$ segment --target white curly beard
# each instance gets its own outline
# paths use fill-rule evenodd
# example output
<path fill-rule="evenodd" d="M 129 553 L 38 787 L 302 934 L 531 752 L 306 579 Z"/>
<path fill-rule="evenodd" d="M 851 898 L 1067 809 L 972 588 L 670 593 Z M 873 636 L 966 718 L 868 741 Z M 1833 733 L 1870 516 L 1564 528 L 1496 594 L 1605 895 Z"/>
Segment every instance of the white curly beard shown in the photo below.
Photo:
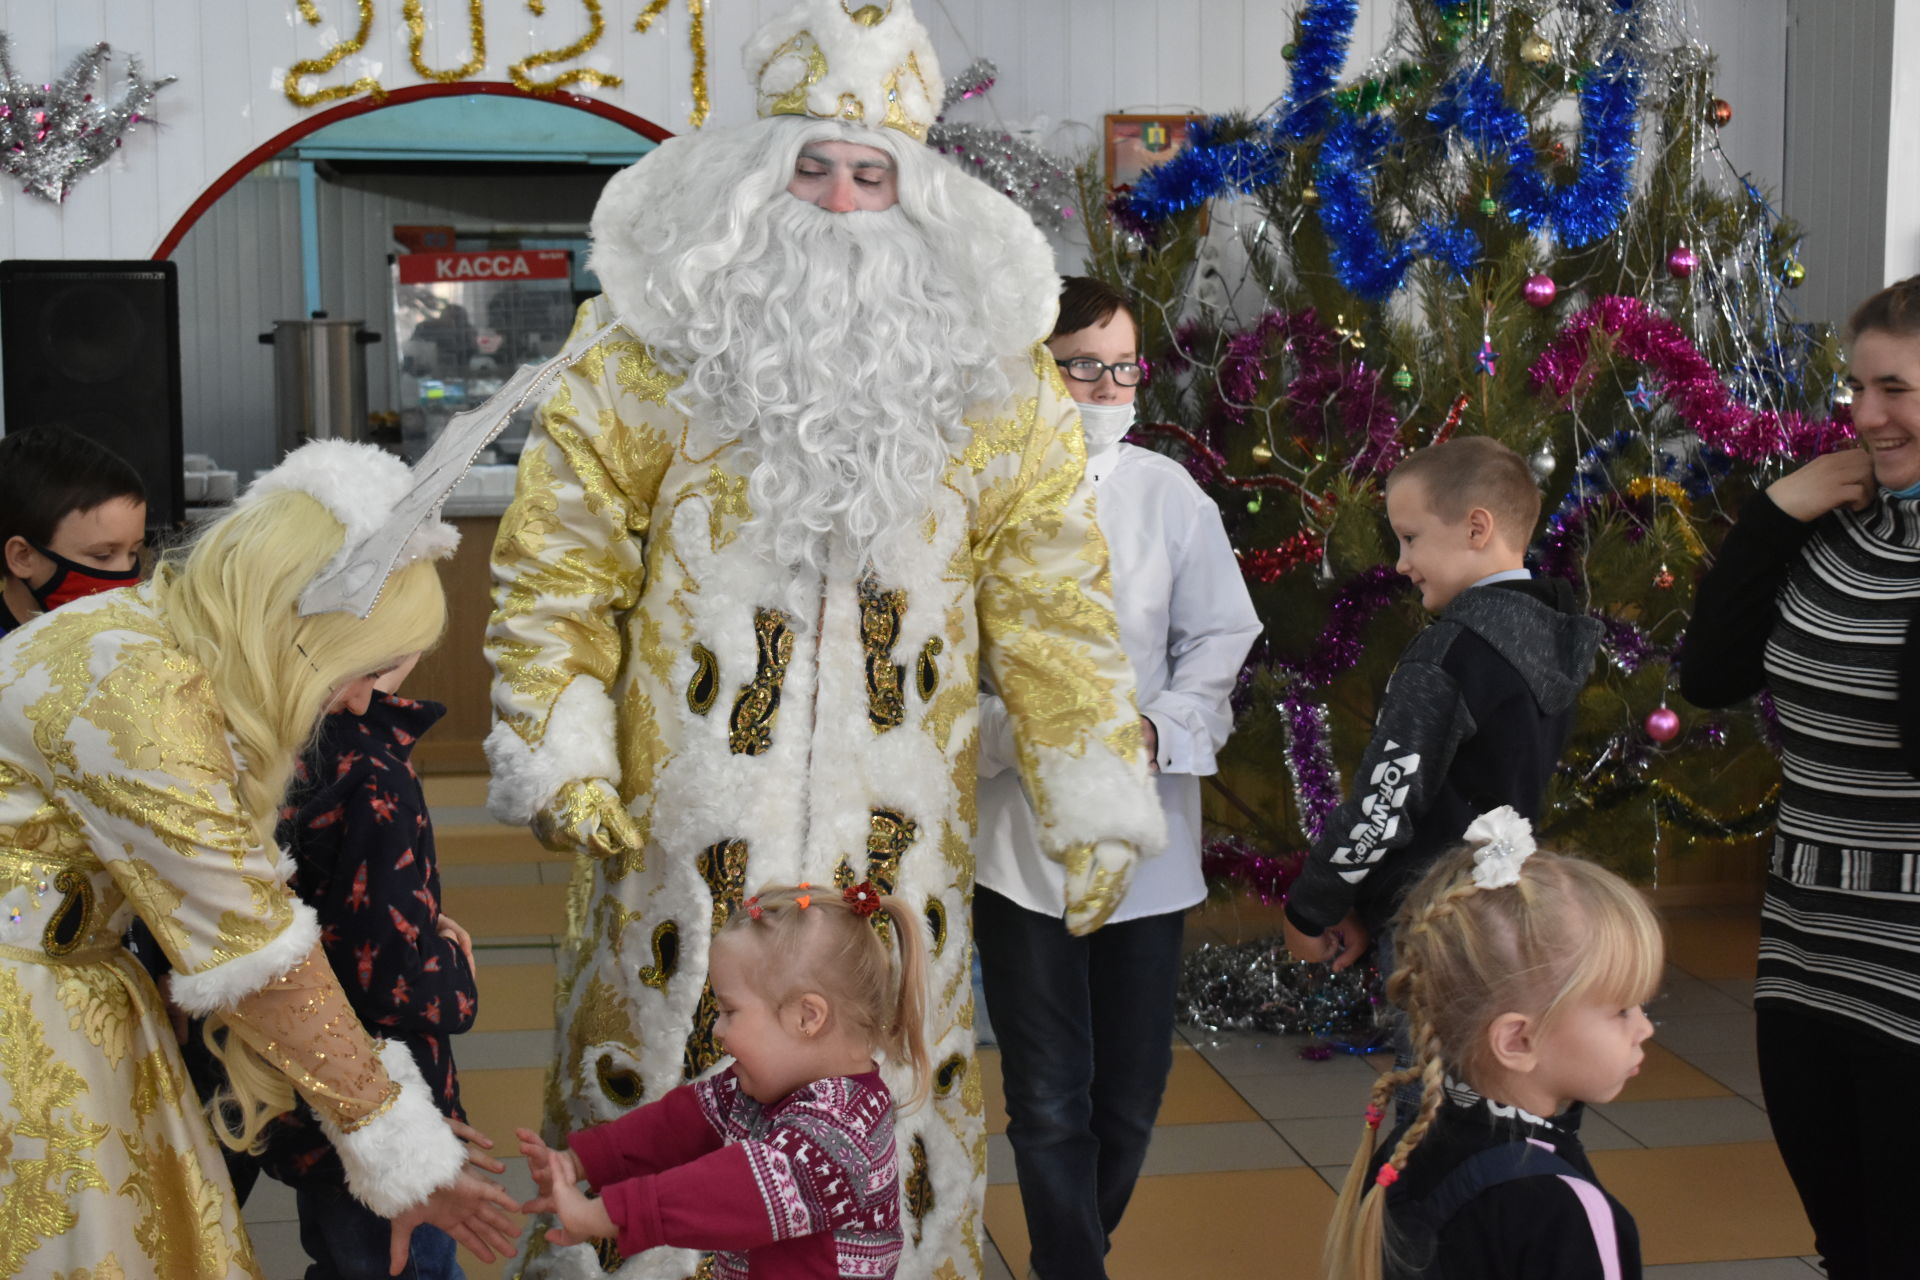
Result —
<path fill-rule="evenodd" d="M 1004 394 L 1006 384 L 978 309 L 903 211 L 831 213 L 781 192 L 764 207 L 765 235 L 747 235 L 740 257 L 707 276 L 696 312 L 682 315 L 682 334 L 662 359 L 687 377 L 677 396 L 683 409 L 715 420 L 722 438 L 741 441 L 753 460 L 747 496 L 754 515 L 743 531 L 764 557 L 795 574 L 794 599 L 811 598 L 830 564 L 871 564 L 885 575 L 891 539 L 916 536 L 949 461 L 971 436 L 962 415 L 970 401 Z M 813 610 L 795 608 L 796 620 L 805 625 Z"/>

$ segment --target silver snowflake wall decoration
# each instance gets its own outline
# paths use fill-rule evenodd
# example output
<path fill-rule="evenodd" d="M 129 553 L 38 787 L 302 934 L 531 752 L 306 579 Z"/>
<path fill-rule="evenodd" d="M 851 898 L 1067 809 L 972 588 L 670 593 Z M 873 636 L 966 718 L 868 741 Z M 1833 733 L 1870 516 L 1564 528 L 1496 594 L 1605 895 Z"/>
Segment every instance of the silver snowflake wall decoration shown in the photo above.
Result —
<path fill-rule="evenodd" d="M 153 122 L 149 110 L 155 92 L 173 82 L 173 76 L 153 81 L 142 78 L 136 58 L 126 58 L 125 83 L 117 99 L 106 100 L 104 83 L 98 98 L 93 91 L 110 57 L 109 45 L 100 43 L 79 56 L 56 82 L 37 84 L 22 79 L 14 69 L 9 38 L 0 32 L 0 168 L 18 180 L 28 192 L 56 203 L 64 199 L 77 180 L 109 159 L 133 125 Z"/>
<path fill-rule="evenodd" d="M 1022 205 L 1042 228 L 1060 231 L 1073 223 L 1077 198 L 1071 164 L 999 125 L 958 124 L 945 121 L 945 114 L 961 101 L 984 95 L 994 84 L 997 70 L 991 61 L 981 57 L 948 82 L 940 116 L 929 132 L 927 143 Z"/>

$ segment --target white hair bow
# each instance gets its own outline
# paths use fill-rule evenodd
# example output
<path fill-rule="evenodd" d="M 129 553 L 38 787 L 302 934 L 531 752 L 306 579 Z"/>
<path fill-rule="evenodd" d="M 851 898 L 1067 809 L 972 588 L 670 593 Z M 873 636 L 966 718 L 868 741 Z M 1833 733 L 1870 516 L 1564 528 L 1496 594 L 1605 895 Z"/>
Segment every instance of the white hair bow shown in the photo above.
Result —
<path fill-rule="evenodd" d="M 1503 805 L 1477 817 L 1464 833 L 1466 841 L 1480 843 L 1474 852 L 1473 881 L 1480 889 L 1494 889 L 1515 884 L 1520 880 L 1522 865 L 1537 849 L 1530 823 L 1510 806 Z"/>

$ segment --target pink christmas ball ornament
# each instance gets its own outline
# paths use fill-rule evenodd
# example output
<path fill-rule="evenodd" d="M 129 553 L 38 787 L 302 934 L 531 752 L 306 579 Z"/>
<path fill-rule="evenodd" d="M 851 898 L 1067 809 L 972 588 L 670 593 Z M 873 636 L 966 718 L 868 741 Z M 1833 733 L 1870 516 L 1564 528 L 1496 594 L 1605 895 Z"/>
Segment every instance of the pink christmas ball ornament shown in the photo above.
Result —
<path fill-rule="evenodd" d="M 1684 245 L 1679 245 L 1672 250 L 1667 259 L 1667 266 L 1671 275 L 1678 279 L 1685 279 L 1691 276 L 1698 266 L 1699 260 L 1694 251 Z"/>
<path fill-rule="evenodd" d="M 1536 308 L 1545 308 L 1553 303 L 1557 295 L 1557 285 L 1551 276 L 1543 274 L 1537 274 L 1530 277 L 1523 285 L 1523 298 L 1530 305 Z"/>
<path fill-rule="evenodd" d="M 1662 706 L 1649 714 L 1645 721 L 1645 729 L 1649 737 L 1662 744 L 1669 743 L 1677 737 L 1681 730 L 1681 723 L 1678 714 L 1666 706 Z"/>

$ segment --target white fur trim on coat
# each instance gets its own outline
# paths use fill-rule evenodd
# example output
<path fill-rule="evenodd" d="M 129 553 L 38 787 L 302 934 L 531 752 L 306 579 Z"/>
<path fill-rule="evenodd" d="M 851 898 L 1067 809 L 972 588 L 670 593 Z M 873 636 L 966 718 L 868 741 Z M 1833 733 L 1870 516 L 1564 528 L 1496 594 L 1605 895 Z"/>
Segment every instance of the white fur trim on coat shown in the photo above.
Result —
<path fill-rule="evenodd" d="M 209 969 L 190 974 L 175 972 L 169 980 L 172 1001 L 192 1016 L 203 1017 L 232 1008 L 239 1001 L 280 978 L 308 957 L 320 941 L 320 928 L 314 910 L 304 902 L 292 901 L 292 921 L 280 934 L 252 952 L 236 956 Z"/>
<path fill-rule="evenodd" d="M 253 481 L 235 505 L 244 506 L 273 493 L 296 490 L 319 501 L 347 529 L 342 550 L 358 545 L 381 527 L 413 486 L 413 472 L 402 459 L 376 445 L 334 439 L 312 441 L 289 452 L 280 464 Z M 442 520 L 424 520 L 409 540 L 397 563 L 423 558 L 440 559 L 452 554 L 460 538 L 457 530 Z"/>
<path fill-rule="evenodd" d="M 1052 748 L 1035 748 L 1037 774 L 1048 803 L 1040 838 L 1045 851 L 1056 858 L 1071 845 L 1109 840 L 1125 841 L 1142 857 L 1158 855 L 1167 844 L 1166 824 L 1156 788 L 1141 759 L 1128 760 L 1098 748 L 1077 756 Z"/>
<path fill-rule="evenodd" d="M 489 813 L 499 822 L 518 825 L 530 822 L 565 784 L 577 780 L 598 778 L 617 783 L 619 776 L 614 705 L 602 686 L 590 677 L 576 677 L 554 702 L 538 747 L 529 747 L 509 723 L 497 721 L 484 743 L 491 771 L 488 800 Z"/>
<path fill-rule="evenodd" d="M 340 1156 L 351 1193 L 381 1218 L 392 1218 L 424 1201 L 431 1193 L 456 1181 L 467 1160 L 466 1150 L 436 1107 L 409 1049 L 400 1041 L 378 1040 L 376 1045 L 383 1068 L 401 1091 L 383 1113 L 350 1132 L 343 1132 L 331 1116 L 320 1114 L 321 1127 Z"/>

